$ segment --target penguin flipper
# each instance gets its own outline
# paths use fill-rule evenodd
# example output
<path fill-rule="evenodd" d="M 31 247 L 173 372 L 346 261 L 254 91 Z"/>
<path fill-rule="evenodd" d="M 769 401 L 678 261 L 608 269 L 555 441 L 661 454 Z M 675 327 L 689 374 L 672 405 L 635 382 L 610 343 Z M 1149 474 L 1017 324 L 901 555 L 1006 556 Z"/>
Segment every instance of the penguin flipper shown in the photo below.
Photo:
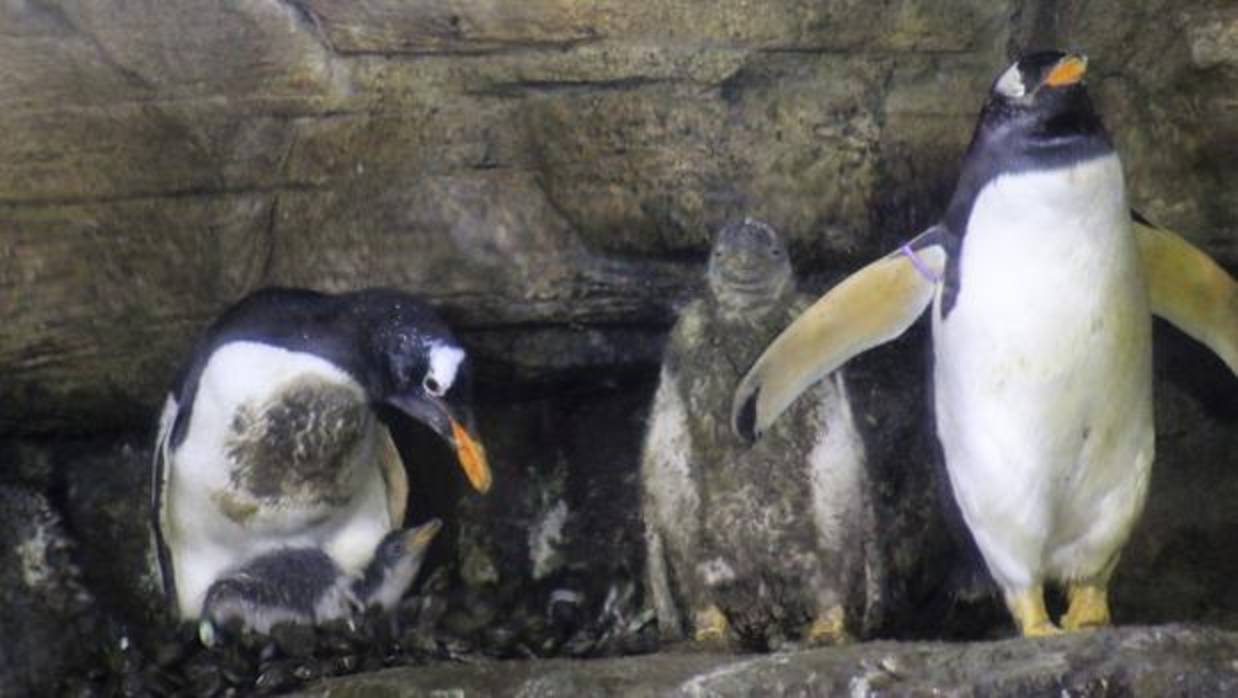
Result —
<path fill-rule="evenodd" d="M 386 488 L 390 521 L 392 528 L 402 527 L 406 516 L 409 493 L 409 482 L 406 468 L 389 430 L 384 425 L 380 425 L 378 451 L 379 465 Z"/>
<path fill-rule="evenodd" d="M 158 575 L 168 606 L 175 607 L 177 595 L 168 542 L 165 536 L 165 532 L 169 519 L 167 489 L 171 475 L 171 469 L 168 460 L 172 431 L 179 414 L 177 399 L 171 393 L 166 399 L 161 415 L 152 461 L 150 498 L 151 496 L 151 530 L 155 548 Z"/>
<path fill-rule="evenodd" d="M 1149 294 L 1151 311 L 1212 350 L 1238 375 L 1238 282 L 1213 260 L 1179 235 L 1149 223 L 1136 213 L 1133 224 Z"/>
<path fill-rule="evenodd" d="M 840 282 L 803 313 L 770 344 L 744 377 L 736 391 L 732 409 L 732 428 L 741 437 L 752 442 L 808 387 L 856 355 L 900 336 L 910 327 L 932 301 L 946 265 L 945 228 L 936 224 L 894 252 L 872 263 Z"/>
<path fill-rule="evenodd" d="M 705 602 L 692 574 L 701 523 L 699 488 L 692 475 L 699 470 L 689 422 L 689 409 L 680 387 L 680 378 L 672 367 L 664 365 L 660 372 L 659 384 L 654 396 L 640 457 L 642 516 L 646 541 L 646 593 L 654 612 L 662 640 L 670 642 L 684 640 L 686 625 L 692 607 Z M 677 334 L 673 331 L 667 352 L 670 357 L 678 349 Z M 693 312 L 691 305 L 684 316 Z M 678 329 L 685 323 L 682 317 Z"/>

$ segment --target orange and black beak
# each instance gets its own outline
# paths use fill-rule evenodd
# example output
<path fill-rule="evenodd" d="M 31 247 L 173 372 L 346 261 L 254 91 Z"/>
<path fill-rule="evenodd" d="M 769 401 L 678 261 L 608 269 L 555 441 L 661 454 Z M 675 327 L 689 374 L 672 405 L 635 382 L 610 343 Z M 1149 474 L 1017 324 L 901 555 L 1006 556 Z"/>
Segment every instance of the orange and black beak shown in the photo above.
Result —
<path fill-rule="evenodd" d="M 451 418 L 450 422 L 457 458 L 470 482 L 477 491 L 484 493 L 490 489 L 492 482 L 492 477 L 484 449 L 479 440 L 457 420 Z"/>
<path fill-rule="evenodd" d="M 1052 87 L 1061 87 L 1076 84 L 1082 80 L 1086 71 L 1087 63 L 1087 56 L 1080 54 L 1067 54 L 1054 65 L 1043 80 L 1043 84 Z"/>
<path fill-rule="evenodd" d="M 453 408 L 443 399 L 423 393 L 389 398 L 387 402 L 409 416 L 428 426 L 451 445 L 466 476 L 473 487 L 481 493 L 487 492 L 492 485 L 492 478 L 484 448 L 472 429 L 467 426 L 472 420 L 461 419 Z"/>

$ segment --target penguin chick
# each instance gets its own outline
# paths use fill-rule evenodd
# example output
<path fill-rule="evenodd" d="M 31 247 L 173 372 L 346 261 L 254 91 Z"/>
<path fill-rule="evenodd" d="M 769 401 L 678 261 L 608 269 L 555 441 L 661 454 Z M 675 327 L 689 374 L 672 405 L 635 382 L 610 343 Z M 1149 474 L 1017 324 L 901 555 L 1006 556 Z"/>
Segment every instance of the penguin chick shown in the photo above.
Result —
<path fill-rule="evenodd" d="M 1025 55 L 998 76 L 983 107 L 944 218 L 897 251 L 846 278 L 803 314 L 767 348 L 736 390 L 732 413 L 734 430 L 748 439 L 759 437 L 801 392 L 855 355 L 901 335 L 931 303 L 933 338 L 933 412 L 952 491 L 964 520 L 1021 633 L 1029 637 L 1061 632 L 1045 611 L 1043 584 L 1064 583 L 1070 603 L 1060 626 L 1073 630 L 1109 624 L 1108 584 L 1122 550 L 1144 507 L 1154 449 L 1150 312 L 1158 314 L 1207 345 L 1238 372 L 1238 285 L 1225 271 L 1178 236 L 1142 222 L 1133 226 L 1120 160 L 1087 94 L 1085 56 L 1052 51 Z"/>
<path fill-rule="evenodd" d="M 809 301 L 797 292 L 782 238 L 767 224 L 749 219 L 727 225 L 718 233 L 709 259 L 707 293 L 684 308 L 670 335 L 642 452 L 643 512 L 647 543 L 647 582 L 663 638 L 676 641 L 688 632 L 695 641 L 740 641 L 752 647 L 767 647 L 787 638 L 804 636 L 813 643 L 837 643 L 868 631 L 876 622 L 882 576 L 863 445 L 856 429 L 842 375 L 821 384 L 765 440 L 750 449 L 728 429 L 731 396 L 736 382 L 762 349 Z"/>
<path fill-rule="evenodd" d="M 258 557 L 236 571 L 217 580 L 207 592 L 199 626 L 200 640 L 209 647 L 216 642 L 217 628 L 227 626 L 268 634 L 273 626 L 283 622 L 314 625 L 337 619 L 350 619 L 372 604 L 389 611 L 395 607 L 411 585 L 424 560 L 427 549 L 441 528 L 441 521 L 434 519 L 416 528 L 389 532 L 378 546 L 371 561 L 360 574 L 351 574 L 341 569 L 328 554 L 317 548 L 290 548 L 273 551 Z"/>
<path fill-rule="evenodd" d="M 396 531 L 387 535 L 378 547 L 372 560 L 361 577 L 354 581 L 352 589 L 363 608 L 376 605 L 388 611 L 395 608 L 418 574 L 430 545 L 442 528 L 441 520 L 433 519 L 417 527 L 404 531 Z"/>

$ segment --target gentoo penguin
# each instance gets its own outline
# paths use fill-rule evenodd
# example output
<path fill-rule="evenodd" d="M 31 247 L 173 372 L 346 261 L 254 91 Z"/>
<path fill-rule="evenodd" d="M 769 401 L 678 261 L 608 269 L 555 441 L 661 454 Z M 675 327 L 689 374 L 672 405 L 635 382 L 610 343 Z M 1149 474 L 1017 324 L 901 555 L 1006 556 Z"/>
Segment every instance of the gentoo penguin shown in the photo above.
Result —
<path fill-rule="evenodd" d="M 319 549 L 346 574 L 356 574 L 368 564 L 384 536 L 403 525 L 409 479 L 386 425 L 377 418 L 376 406 L 389 406 L 429 426 L 452 446 L 472 486 L 485 493 L 492 479 L 483 450 L 474 433 L 470 408 L 470 367 L 464 350 L 434 312 L 411 295 L 393 290 L 367 290 L 336 295 L 293 289 L 270 289 L 253 293 L 226 311 L 204 334 L 167 398 L 160 423 L 153 468 L 153 513 L 160 566 L 166 594 L 182 619 L 198 618 L 211 585 L 264 555 L 280 549 Z"/>
<path fill-rule="evenodd" d="M 360 574 L 348 574 L 319 547 L 277 549 L 259 556 L 213 583 L 205 598 L 199 626 L 199 637 L 206 646 L 214 645 L 218 627 L 235 624 L 241 628 L 267 634 L 276 623 L 285 622 L 312 625 L 336 619 L 349 619 L 373 604 L 389 611 L 395 607 L 415 578 L 430 544 L 442 526 L 437 518 L 413 529 L 392 531 L 383 538 L 370 562 Z"/>
<path fill-rule="evenodd" d="M 875 623 L 880 587 L 880 563 L 863 446 L 854 422 L 842 374 L 819 384 L 762 441 L 751 448 L 730 433 L 730 401 L 738 379 L 764 346 L 812 300 L 797 293 L 788 256 L 778 232 L 760 221 L 749 219 L 724 226 L 718 233 L 708 262 L 706 294 L 685 307 L 669 337 L 642 453 L 643 516 L 646 530 L 648 586 L 664 640 L 678 640 L 687 632 L 697 641 L 744 644 L 759 649 L 802 638 L 816 644 L 836 644 L 870 629 Z"/>
<path fill-rule="evenodd" d="M 800 392 L 853 356 L 902 334 L 932 302 L 934 416 L 952 490 L 964 520 L 1023 635 L 1059 632 L 1045 611 L 1043 583 L 1064 583 L 1070 604 L 1060 626 L 1070 630 L 1110 623 L 1107 586 L 1123 546 L 1144 505 L 1154 447 L 1152 403 L 1150 310 L 1209 345 L 1238 372 L 1238 290 L 1232 277 L 1173 233 L 1131 222 L 1120 161 L 1090 101 L 1083 79 L 1087 63 L 1083 55 L 1043 52 L 1024 56 L 998 77 L 983 108 L 944 218 L 895 252 L 845 279 L 784 331 L 755 363 L 736 391 L 732 414 L 734 429 L 749 439 L 760 436 Z"/>

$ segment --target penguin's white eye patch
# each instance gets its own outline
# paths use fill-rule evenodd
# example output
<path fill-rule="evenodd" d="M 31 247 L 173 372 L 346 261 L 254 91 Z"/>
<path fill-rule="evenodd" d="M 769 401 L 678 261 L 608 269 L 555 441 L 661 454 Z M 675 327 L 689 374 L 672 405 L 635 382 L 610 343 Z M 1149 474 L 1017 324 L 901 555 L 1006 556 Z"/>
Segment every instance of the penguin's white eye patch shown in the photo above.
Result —
<path fill-rule="evenodd" d="M 997 82 L 995 88 L 997 92 L 1009 98 L 1016 99 L 1023 97 L 1026 93 L 1026 89 L 1017 63 L 1008 68 L 1002 75 Z"/>
<path fill-rule="evenodd" d="M 460 348 L 440 344 L 436 344 L 431 347 L 429 358 L 429 368 L 422 382 L 423 388 L 429 394 L 440 397 L 449 391 L 455 380 L 460 365 L 464 358 L 464 352 Z"/>

